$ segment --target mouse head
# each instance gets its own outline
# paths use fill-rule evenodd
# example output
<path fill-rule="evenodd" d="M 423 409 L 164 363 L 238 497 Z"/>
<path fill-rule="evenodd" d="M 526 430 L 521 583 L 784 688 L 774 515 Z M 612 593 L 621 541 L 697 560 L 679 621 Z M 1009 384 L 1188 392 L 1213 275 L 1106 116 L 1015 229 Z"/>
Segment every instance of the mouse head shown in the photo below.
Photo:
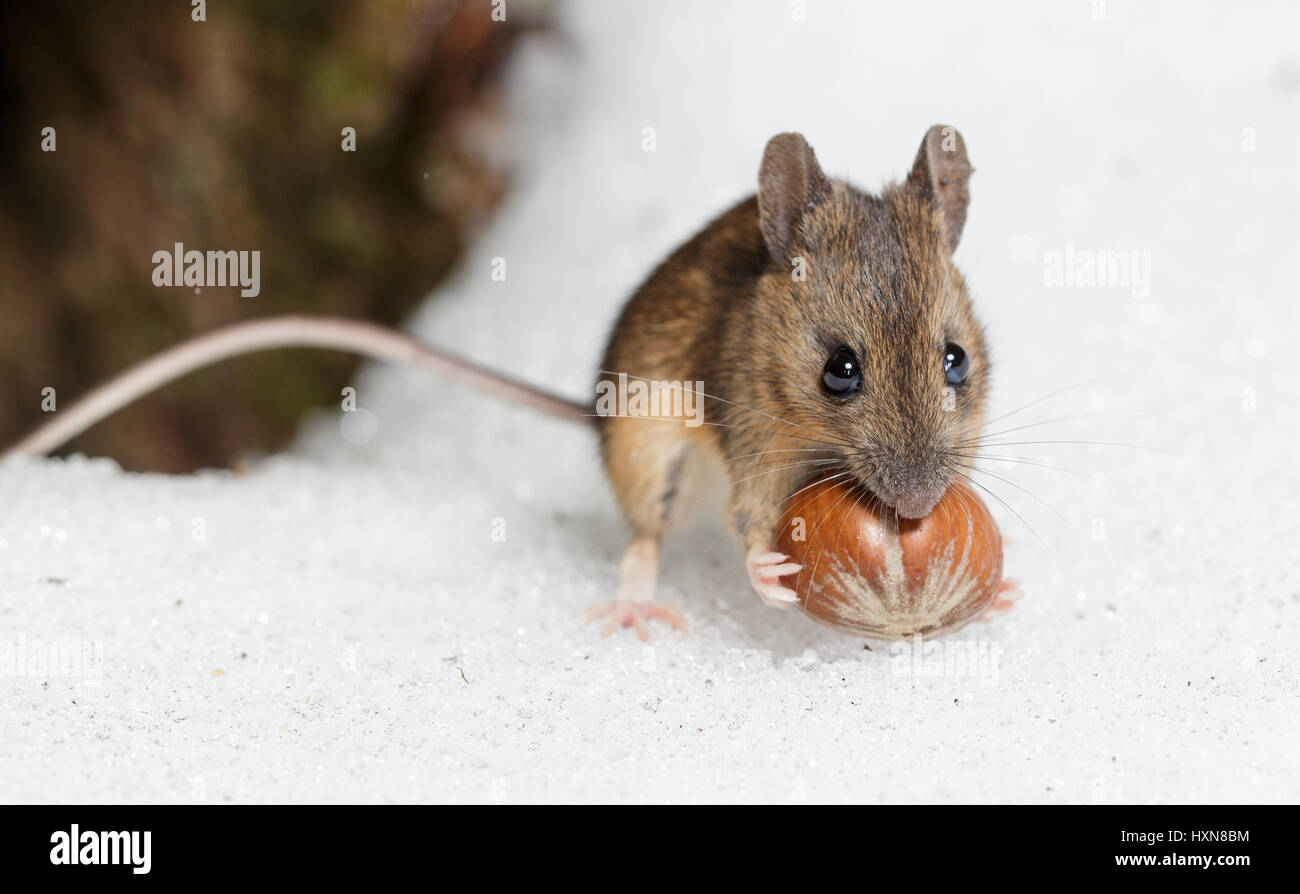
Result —
<path fill-rule="evenodd" d="M 982 328 L 973 313 L 962 277 L 951 261 L 966 218 L 971 169 L 962 138 L 954 128 L 936 125 L 927 132 L 908 177 L 873 196 L 824 175 L 811 148 L 800 134 L 780 133 L 768 143 L 760 169 L 758 201 L 761 233 L 775 265 L 761 280 L 759 296 L 761 311 L 782 323 L 756 360 L 782 418 L 826 436 L 861 483 L 906 518 L 927 515 L 959 471 L 966 475 L 982 421 L 990 367 Z"/>

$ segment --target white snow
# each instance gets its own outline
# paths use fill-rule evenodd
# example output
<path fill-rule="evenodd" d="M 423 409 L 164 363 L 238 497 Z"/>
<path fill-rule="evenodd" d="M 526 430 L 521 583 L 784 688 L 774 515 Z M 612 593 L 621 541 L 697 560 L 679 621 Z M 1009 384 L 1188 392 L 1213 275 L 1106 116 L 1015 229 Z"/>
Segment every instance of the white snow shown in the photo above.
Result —
<path fill-rule="evenodd" d="M 997 355 L 994 417 L 1066 386 L 1077 386 L 994 427 L 1123 410 L 1012 433 L 1002 441 L 1097 440 L 1151 448 L 1032 443 L 994 451 L 1052 461 L 1081 474 L 989 463 L 1061 514 L 996 478 L 982 477 L 1038 534 L 990 499 L 1008 541 L 1006 568 L 1026 593 L 1009 615 L 943 641 L 976 657 L 936 675 L 910 657 L 763 606 L 747 587 L 739 550 L 707 515 L 666 544 L 661 596 L 687 609 L 689 636 L 656 624 L 649 646 L 624 630 L 606 639 L 576 616 L 612 593 L 625 536 L 586 430 L 485 399 L 410 368 L 368 368 L 355 382 L 363 415 L 317 414 L 294 449 L 246 472 L 173 477 L 123 474 L 110 459 L 9 460 L 0 472 L 0 801 L 314 802 L 319 801 L 1294 801 L 1300 798 L 1296 357 L 1300 75 L 1295 7 L 1106 2 L 1100 23 L 1091 4 L 836 4 L 756 3 L 565 3 L 566 40 L 536 38 L 515 67 L 517 191 L 451 283 L 411 322 L 414 332 L 575 396 L 585 396 L 618 305 L 666 250 L 753 186 L 763 142 L 781 129 L 805 132 L 827 170 L 870 188 L 905 173 L 927 125 L 942 121 L 962 128 L 975 168 L 972 208 L 959 253 Z M 1045 252 L 1149 251 L 1151 291 L 1046 286 Z M 101 657 L 71 676 L 32 657 L 51 642 Z M 495 257 L 506 258 L 507 282 L 490 279 Z M 655 151 L 642 151 L 644 127 L 654 127 Z"/>

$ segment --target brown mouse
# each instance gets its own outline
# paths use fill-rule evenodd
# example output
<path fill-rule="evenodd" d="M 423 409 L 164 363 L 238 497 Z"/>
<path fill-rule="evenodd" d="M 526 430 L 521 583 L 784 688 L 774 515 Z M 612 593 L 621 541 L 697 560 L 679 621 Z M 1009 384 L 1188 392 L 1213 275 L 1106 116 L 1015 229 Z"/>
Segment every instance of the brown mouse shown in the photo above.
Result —
<path fill-rule="evenodd" d="M 623 561 L 618 599 L 589 613 L 643 631 L 647 617 L 682 623 L 679 613 L 653 601 L 660 538 L 684 518 L 703 475 L 720 466 L 730 478 L 729 522 L 746 550 L 750 583 L 767 604 L 786 607 L 797 598 L 779 579 L 800 569 L 772 547 L 786 501 L 814 474 L 831 471 L 857 480 L 905 518 L 928 514 L 958 472 L 970 469 L 972 451 L 964 447 L 980 430 L 989 382 L 989 355 L 962 276 L 951 260 L 966 219 L 971 169 L 961 135 L 938 124 L 927 132 L 906 181 L 887 185 L 878 197 L 826 176 L 802 135 L 784 132 L 769 140 L 760 166 L 758 193 L 723 213 L 663 262 L 630 299 L 612 331 L 597 390 L 643 381 L 698 391 L 702 424 L 684 425 L 681 412 L 602 414 L 599 427 L 605 469 L 619 503 L 635 534 Z"/>
<path fill-rule="evenodd" d="M 654 601 L 660 538 L 683 519 L 702 478 L 719 467 L 730 480 L 729 519 L 746 549 L 750 583 L 768 605 L 790 606 L 796 597 L 779 579 L 801 568 L 773 549 L 782 508 L 809 476 L 827 472 L 856 479 L 904 517 L 926 516 L 957 473 L 969 470 L 988 388 L 989 363 L 982 328 L 973 313 L 963 279 L 951 260 L 965 221 L 971 170 L 962 138 L 953 128 L 936 125 L 927 132 L 908 178 L 874 196 L 825 175 L 803 136 L 786 132 L 769 140 L 760 168 L 758 194 L 735 205 L 670 255 L 628 301 L 611 335 L 593 403 L 568 400 L 389 329 L 357 320 L 293 316 L 258 319 L 206 333 L 149 358 L 86 395 L 3 453 L 46 453 L 134 399 L 196 369 L 235 355 L 273 348 L 321 347 L 420 364 L 505 398 L 567 419 L 596 415 L 605 470 L 634 536 L 623 557 L 618 598 L 587 613 L 647 635 L 647 620 L 657 617 L 684 628 L 680 611 Z M 635 390 L 637 385 L 664 400 L 608 402 L 611 393 Z"/>

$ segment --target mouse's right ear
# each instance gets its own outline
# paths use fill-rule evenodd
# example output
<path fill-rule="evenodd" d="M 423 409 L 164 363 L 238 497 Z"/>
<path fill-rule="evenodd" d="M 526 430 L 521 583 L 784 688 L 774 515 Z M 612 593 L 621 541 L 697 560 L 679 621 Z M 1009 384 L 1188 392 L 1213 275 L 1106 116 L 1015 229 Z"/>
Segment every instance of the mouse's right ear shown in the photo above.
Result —
<path fill-rule="evenodd" d="M 965 143 L 958 131 L 950 126 L 936 124 L 929 129 L 923 140 L 907 182 L 932 200 L 939 213 L 940 228 L 944 246 L 949 254 L 955 250 L 963 230 L 970 198 L 969 181 L 973 169 L 967 157 Z"/>
<path fill-rule="evenodd" d="M 796 230 L 803 213 L 830 195 L 830 185 L 819 165 L 812 149 L 800 133 L 781 133 L 770 139 L 766 147 L 759 173 L 758 204 L 761 230 L 770 253 L 782 262 L 790 260 L 789 254 L 795 243 Z"/>

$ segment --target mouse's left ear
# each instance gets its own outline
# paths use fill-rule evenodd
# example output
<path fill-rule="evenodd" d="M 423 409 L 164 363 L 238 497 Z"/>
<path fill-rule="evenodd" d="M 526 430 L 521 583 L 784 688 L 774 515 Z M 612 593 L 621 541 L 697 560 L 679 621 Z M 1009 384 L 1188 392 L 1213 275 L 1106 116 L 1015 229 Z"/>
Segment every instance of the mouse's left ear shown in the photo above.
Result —
<path fill-rule="evenodd" d="M 941 235 L 947 252 L 951 254 L 957 246 L 964 226 L 969 199 L 969 179 L 973 169 L 968 160 L 964 141 L 954 126 L 934 125 L 927 131 L 907 181 L 908 185 L 920 190 L 930 198 L 939 212 Z"/>

